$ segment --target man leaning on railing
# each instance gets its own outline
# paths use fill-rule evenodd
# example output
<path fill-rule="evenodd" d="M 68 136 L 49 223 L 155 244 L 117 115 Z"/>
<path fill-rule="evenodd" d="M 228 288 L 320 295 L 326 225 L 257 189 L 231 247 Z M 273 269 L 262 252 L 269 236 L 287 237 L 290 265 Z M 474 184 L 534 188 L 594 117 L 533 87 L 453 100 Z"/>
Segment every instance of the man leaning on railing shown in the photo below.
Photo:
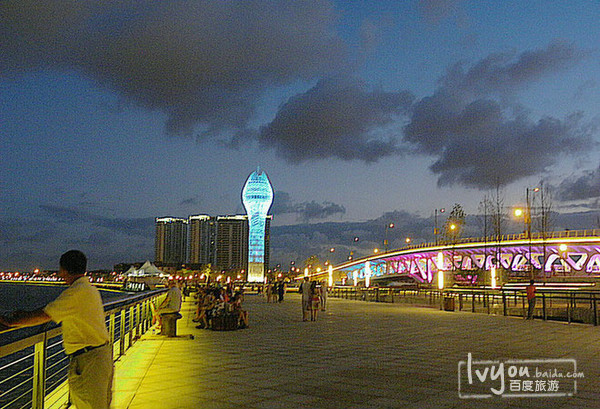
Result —
<path fill-rule="evenodd" d="M 59 264 L 59 275 L 69 286 L 53 301 L 42 308 L 32 311 L 17 311 L 9 317 L 0 317 L 0 324 L 12 327 L 34 326 L 52 321 L 62 323 L 63 341 L 65 352 L 70 358 L 68 374 L 70 396 L 77 409 L 108 409 L 112 400 L 113 360 L 112 346 L 109 341 L 110 337 L 105 324 L 104 309 L 99 291 L 93 287 L 85 276 L 87 265 L 87 258 L 81 251 L 71 250 L 61 256 Z"/>

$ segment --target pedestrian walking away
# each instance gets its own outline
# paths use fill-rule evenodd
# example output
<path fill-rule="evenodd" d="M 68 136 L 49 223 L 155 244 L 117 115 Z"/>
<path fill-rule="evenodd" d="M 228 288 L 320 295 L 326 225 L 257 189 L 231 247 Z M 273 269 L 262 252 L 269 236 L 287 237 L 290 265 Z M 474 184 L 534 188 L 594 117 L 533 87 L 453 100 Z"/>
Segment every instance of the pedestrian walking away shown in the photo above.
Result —
<path fill-rule="evenodd" d="M 8 317 L 0 317 L 0 323 L 12 327 L 34 326 L 53 321 L 62 324 L 63 342 L 65 352 L 69 357 L 68 380 L 71 400 L 77 409 L 109 409 L 112 398 L 112 384 L 114 371 L 112 346 L 109 342 L 110 338 L 105 323 L 105 315 L 100 293 L 89 281 L 85 274 L 87 266 L 87 258 L 81 251 L 71 250 L 61 256 L 59 264 L 59 275 L 69 286 L 53 301 L 42 308 L 32 311 L 17 311 Z"/>
<path fill-rule="evenodd" d="M 311 294 L 309 278 L 304 276 L 304 280 L 301 284 L 299 290 L 302 296 L 302 313 L 303 321 L 308 321 L 309 310 L 310 302 L 310 296 Z"/>
<path fill-rule="evenodd" d="M 528 304 L 528 308 L 527 319 L 532 321 L 533 317 L 536 303 L 536 288 L 534 282 L 534 280 L 531 280 L 529 285 L 526 287 Z"/>
<path fill-rule="evenodd" d="M 320 293 L 321 311 L 325 311 L 326 309 L 327 296 L 328 288 L 327 284 L 328 284 L 327 280 L 324 280 L 321 282 Z"/>
<path fill-rule="evenodd" d="M 278 288 L 278 302 L 280 302 L 280 303 L 284 301 L 285 287 L 285 283 L 282 279 L 279 283 Z"/>

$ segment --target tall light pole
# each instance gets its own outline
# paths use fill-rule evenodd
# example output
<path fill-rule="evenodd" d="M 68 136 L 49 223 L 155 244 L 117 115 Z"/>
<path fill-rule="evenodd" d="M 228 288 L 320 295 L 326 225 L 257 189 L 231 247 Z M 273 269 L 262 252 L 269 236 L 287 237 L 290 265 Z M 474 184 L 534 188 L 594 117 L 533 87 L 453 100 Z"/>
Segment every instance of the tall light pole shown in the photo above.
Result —
<path fill-rule="evenodd" d="M 436 246 L 438 243 L 438 237 L 439 233 L 438 224 L 438 211 L 439 213 L 443 213 L 445 212 L 445 208 L 438 209 L 436 208 L 434 212 L 435 216 L 434 217 L 434 236 Z"/>
<path fill-rule="evenodd" d="M 530 191 L 533 193 L 537 192 L 541 189 L 537 188 L 532 188 L 526 187 L 526 207 L 524 211 L 520 209 L 515 209 L 515 215 L 518 217 L 523 216 L 524 220 L 526 238 L 528 239 L 529 257 L 529 271 L 530 279 L 534 279 L 533 261 L 532 252 L 532 234 L 531 230 L 532 222 L 531 213 L 532 207 Z"/>
<path fill-rule="evenodd" d="M 385 227 L 385 231 L 384 246 L 384 250 L 386 254 L 388 251 L 388 230 L 393 228 L 395 227 L 394 223 L 387 223 Z"/>

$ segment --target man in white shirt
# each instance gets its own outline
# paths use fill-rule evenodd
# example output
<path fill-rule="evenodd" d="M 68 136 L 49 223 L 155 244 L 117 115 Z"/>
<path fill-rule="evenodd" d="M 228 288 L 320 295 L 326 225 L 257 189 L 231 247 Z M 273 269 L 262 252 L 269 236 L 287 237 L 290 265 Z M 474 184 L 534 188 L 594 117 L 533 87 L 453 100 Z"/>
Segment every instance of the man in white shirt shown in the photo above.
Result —
<path fill-rule="evenodd" d="M 93 287 L 85 276 L 87 265 L 87 258 L 81 251 L 71 250 L 61 256 L 59 275 L 70 286 L 53 301 L 44 307 L 34 311 L 18 311 L 9 318 L 0 317 L 0 323 L 13 327 L 33 326 L 52 321 L 62 324 L 64 352 L 70 357 L 68 376 L 71 401 L 77 409 L 109 409 L 112 398 L 112 384 L 114 368 L 112 346 L 109 341 L 110 337 L 106 328 L 104 311 L 99 291 Z"/>
<path fill-rule="evenodd" d="M 167 291 L 166 296 L 162 303 L 160 305 L 157 312 L 162 315 L 163 314 L 177 313 L 180 311 L 182 302 L 182 295 L 181 291 L 174 280 L 169 280 L 168 283 L 169 290 Z"/>

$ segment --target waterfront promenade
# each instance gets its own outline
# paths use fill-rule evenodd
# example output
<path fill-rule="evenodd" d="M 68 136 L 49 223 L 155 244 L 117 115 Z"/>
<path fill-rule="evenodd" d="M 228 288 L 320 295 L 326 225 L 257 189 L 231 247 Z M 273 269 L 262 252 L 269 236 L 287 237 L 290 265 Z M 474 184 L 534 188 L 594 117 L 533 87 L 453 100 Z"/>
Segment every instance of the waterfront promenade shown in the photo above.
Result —
<path fill-rule="evenodd" d="M 150 408 L 341 408 L 503 408 L 593 408 L 600 406 L 600 328 L 586 325 L 524 320 L 519 318 L 459 312 L 444 312 L 437 309 L 394 304 L 369 303 L 329 298 L 328 311 L 320 314 L 318 322 L 302 322 L 298 294 L 288 294 L 283 304 L 266 304 L 263 297 L 246 295 L 245 307 L 250 313 L 250 328 L 231 332 L 218 332 L 196 329 L 189 315 L 193 305 L 188 297 L 178 328 L 179 335 L 193 335 L 195 339 L 169 339 L 148 333 L 116 363 L 115 408 L 145 409 Z M 572 397 L 459 399 L 457 376 L 458 361 L 466 360 L 469 352 L 476 359 L 576 359 L 578 369 L 585 377 L 577 380 L 577 392 Z"/>

